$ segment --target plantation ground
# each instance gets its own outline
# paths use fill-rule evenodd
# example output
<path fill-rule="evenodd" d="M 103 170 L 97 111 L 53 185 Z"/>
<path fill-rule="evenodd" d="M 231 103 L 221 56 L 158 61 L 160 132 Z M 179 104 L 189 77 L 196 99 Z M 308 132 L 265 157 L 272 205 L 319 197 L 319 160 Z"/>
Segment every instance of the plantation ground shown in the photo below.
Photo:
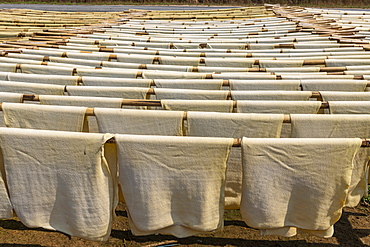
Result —
<path fill-rule="evenodd" d="M 296 246 L 346 246 L 350 247 L 363 246 L 370 246 L 370 207 L 363 204 L 355 208 L 346 208 L 340 220 L 335 225 L 335 234 L 330 240 L 302 234 L 292 238 L 277 237 L 271 236 L 260 236 L 258 230 L 250 228 L 242 221 L 238 210 L 228 211 L 225 214 L 225 225 L 224 230 L 210 234 L 205 234 L 181 239 L 177 239 L 171 236 L 159 235 L 144 236 L 136 237 L 132 235 L 129 229 L 127 215 L 123 204 L 120 204 L 116 212 L 118 217 L 113 224 L 113 228 L 110 239 L 105 243 L 88 241 L 74 237 L 70 237 L 59 232 L 50 231 L 39 228 L 35 229 L 31 229 L 26 227 L 16 218 L 4 220 L 0 220 L 0 246 L 89 246 L 127 246 L 131 247 L 142 246 L 150 247 L 159 246 L 244 246 L 285 246 L 289 247 Z"/>

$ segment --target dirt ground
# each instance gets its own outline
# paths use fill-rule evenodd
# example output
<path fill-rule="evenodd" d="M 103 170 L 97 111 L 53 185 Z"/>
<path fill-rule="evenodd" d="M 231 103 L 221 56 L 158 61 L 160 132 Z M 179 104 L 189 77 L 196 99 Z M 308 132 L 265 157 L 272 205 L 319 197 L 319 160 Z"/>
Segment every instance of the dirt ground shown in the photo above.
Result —
<path fill-rule="evenodd" d="M 116 211 L 118 217 L 113 223 L 113 228 L 111 236 L 107 242 L 96 242 L 84 240 L 76 237 L 71 237 L 59 232 L 45 230 L 41 228 L 33 229 L 25 227 L 16 217 L 4 220 L 0 220 L 0 246 L 105 246 L 127 246 L 131 247 L 142 246 L 149 247 L 160 246 L 164 247 L 175 246 L 272 246 L 276 247 L 281 246 L 344 246 L 352 247 L 361 246 L 370 246 L 370 205 L 361 204 L 355 208 L 345 208 L 342 217 L 335 225 L 335 233 L 332 238 L 326 239 L 316 237 L 303 234 L 290 238 L 267 236 L 261 237 L 258 230 L 250 228 L 242 221 L 238 210 L 230 210 L 225 212 L 225 226 L 223 230 L 214 233 L 199 235 L 182 239 L 178 239 L 174 237 L 165 235 L 154 235 L 137 237 L 132 235 L 129 229 L 127 215 L 123 204 L 120 203 Z"/>

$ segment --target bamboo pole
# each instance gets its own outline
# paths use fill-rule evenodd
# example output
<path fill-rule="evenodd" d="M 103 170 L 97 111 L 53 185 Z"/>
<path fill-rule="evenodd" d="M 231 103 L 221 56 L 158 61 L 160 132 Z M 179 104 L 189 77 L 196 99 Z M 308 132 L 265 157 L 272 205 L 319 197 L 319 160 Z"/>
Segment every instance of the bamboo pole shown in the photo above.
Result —
<path fill-rule="evenodd" d="M 241 145 L 242 138 L 234 138 L 233 145 L 233 147 L 240 147 Z M 362 142 L 361 147 L 370 147 L 370 139 L 362 139 Z M 88 116 L 95 116 L 94 112 L 94 108 L 87 108 L 85 115 Z M 291 123 L 290 114 L 284 114 L 284 118 L 283 122 L 286 123 Z M 36 99 L 35 95 L 24 95 L 24 98 L 32 99 Z M 184 115 L 183 120 L 187 120 L 187 112 L 184 112 Z M 114 137 L 109 140 L 109 143 L 114 143 L 115 141 Z M 0 111 L 2 111 L 2 103 L 0 103 Z M 322 103 L 325 104 L 325 102 Z M 230 114 L 235 114 L 233 113 L 232 113 Z"/>
<path fill-rule="evenodd" d="M 122 99 L 122 105 L 133 106 L 142 106 L 161 107 L 161 100 L 149 100 L 129 99 Z M 39 101 L 39 96 L 37 95 L 24 94 L 22 99 L 24 100 L 22 101 Z M 89 116 L 94 116 L 94 109 L 89 107 L 86 114 Z M 328 102 L 321 102 L 321 109 L 325 109 L 329 108 L 329 106 Z M 312 98 L 320 98 L 321 96 L 319 92 L 313 92 L 312 94 Z M 233 105 L 235 109 L 237 103 L 237 101 L 233 101 Z M 283 121 L 288 122 L 291 120 L 287 118 Z M 0 105 L 0 111 L 2 110 L 1 106 L 1 102 Z M 64 97 L 69 97 L 67 96 L 66 96 Z"/>
<path fill-rule="evenodd" d="M 242 138 L 234 138 L 233 147 L 240 147 L 241 145 Z M 362 142 L 361 147 L 370 147 L 370 139 L 362 139 Z"/>

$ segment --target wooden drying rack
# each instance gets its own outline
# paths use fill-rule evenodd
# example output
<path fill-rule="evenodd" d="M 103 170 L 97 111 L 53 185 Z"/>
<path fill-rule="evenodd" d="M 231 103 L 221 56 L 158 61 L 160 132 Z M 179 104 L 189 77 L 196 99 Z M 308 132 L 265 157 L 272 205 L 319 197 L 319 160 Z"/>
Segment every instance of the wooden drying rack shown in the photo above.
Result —
<path fill-rule="evenodd" d="M 161 100 L 151 100 L 131 99 L 122 99 L 122 105 L 131 106 L 142 106 L 157 107 L 161 107 Z M 24 94 L 23 97 L 23 101 L 39 101 L 39 97 L 38 95 L 34 95 Z M 87 108 L 86 112 L 86 116 L 95 116 L 94 112 L 94 108 Z M 288 114 L 284 114 L 284 123 L 290 123 L 290 115 Z M 319 92 L 312 92 L 312 98 L 321 98 L 321 96 Z M 321 109 L 329 108 L 329 106 L 328 102 L 321 102 Z M 237 104 L 237 101 L 233 101 L 233 108 L 236 108 Z M 184 119 L 186 119 L 187 118 L 186 111 L 184 114 Z M 1 102 L 0 105 L 0 110 L 2 110 L 1 106 Z M 224 101 L 228 101 L 230 100 L 226 100 Z"/>
<path fill-rule="evenodd" d="M 122 105 L 141 106 L 161 106 L 160 100 L 135 100 L 123 99 L 122 101 Z M 39 101 L 39 97 L 38 95 L 34 95 L 24 94 L 23 96 L 23 100 L 26 101 Z M 233 145 L 233 147 L 240 147 L 242 139 L 240 138 L 234 138 Z M 87 108 L 86 112 L 86 116 L 95 116 L 94 109 L 95 108 Z M 370 139 L 362 139 L 362 143 L 361 147 L 370 147 Z M 284 114 L 284 118 L 283 123 L 290 123 L 291 121 L 290 114 Z M 328 103 L 326 102 L 322 102 L 322 108 L 326 108 L 328 107 Z M 114 137 L 106 141 L 109 143 L 114 143 L 115 141 Z M 187 118 L 187 112 L 184 112 L 184 116 L 183 119 L 186 120 Z M 2 111 L 2 105 L 0 102 L 0 111 Z M 234 101 L 235 105 L 236 101 Z"/>
<path fill-rule="evenodd" d="M 241 144 L 242 138 L 234 138 L 233 147 L 241 147 Z M 362 139 L 362 142 L 361 147 L 370 147 L 370 139 Z"/>

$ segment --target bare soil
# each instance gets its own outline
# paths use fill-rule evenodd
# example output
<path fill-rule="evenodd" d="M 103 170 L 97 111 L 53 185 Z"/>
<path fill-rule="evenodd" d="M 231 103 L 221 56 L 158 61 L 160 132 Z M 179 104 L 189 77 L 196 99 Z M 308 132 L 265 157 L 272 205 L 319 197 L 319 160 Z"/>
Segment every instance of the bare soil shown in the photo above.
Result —
<path fill-rule="evenodd" d="M 118 217 L 113 223 L 113 228 L 111 236 L 107 242 L 97 242 L 89 241 L 75 237 L 71 237 L 65 234 L 58 232 L 46 230 L 41 228 L 33 229 L 25 227 L 17 217 L 0 221 L 0 246 L 92 246 L 127 246 L 131 247 L 142 246 L 150 247 L 159 246 L 165 247 L 174 246 L 272 246 L 276 247 L 281 246 L 346 246 L 350 247 L 363 246 L 370 246 L 370 205 L 361 204 L 355 208 L 345 208 L 342 217 L 335 225 L 335 233 L 332 238 L 326 239 L 316 237 L 302 234 L 289 238 L 270 236 L 260 236 L 259 231 L 248 227 L 241 219 L 239 210 L 229 210 L 225 212 L 225 226 L 223 230 L 214 233 L 199 235 L 182 239 L 166 235 L 134 236 L 130 233 L 126 211 L 123 204 L 120 203 L 116 211 Z"/>

